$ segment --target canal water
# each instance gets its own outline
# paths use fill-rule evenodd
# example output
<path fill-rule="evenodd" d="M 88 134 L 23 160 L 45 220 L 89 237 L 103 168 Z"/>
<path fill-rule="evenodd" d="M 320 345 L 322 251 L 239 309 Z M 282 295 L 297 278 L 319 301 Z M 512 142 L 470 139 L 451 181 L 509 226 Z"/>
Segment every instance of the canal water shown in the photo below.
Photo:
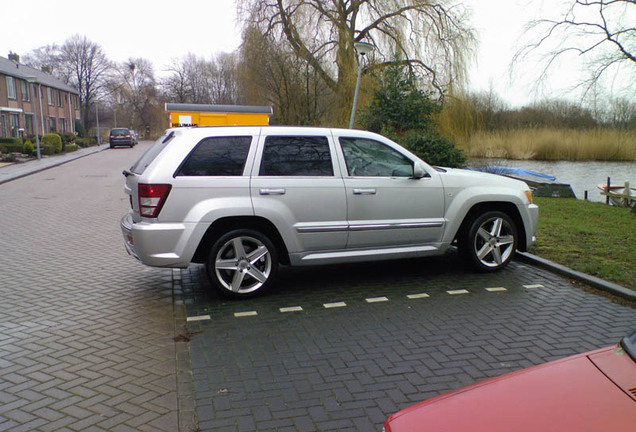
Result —
<path fill-rule="evenodd" d="M 491 165 L 507 167 L 523 168 L 557 177 L 556 182 L 570 184 L 577 198 L 583 200 L 585 191 L 588 191 L 588 200 L 593 201 L 604 202 L 605 198 L 601 195 L 597 185 L 606 183 L 608 176 L 613 184 L 623 184 L 627 179 L 632 187 L 636 187 L 636 162 L 608 162 L 590 161 L 582 162 L 560 161 L 504 160 L 492 160 L 474 159 L 469 162 L 469 166 L 476 167 Z"/>

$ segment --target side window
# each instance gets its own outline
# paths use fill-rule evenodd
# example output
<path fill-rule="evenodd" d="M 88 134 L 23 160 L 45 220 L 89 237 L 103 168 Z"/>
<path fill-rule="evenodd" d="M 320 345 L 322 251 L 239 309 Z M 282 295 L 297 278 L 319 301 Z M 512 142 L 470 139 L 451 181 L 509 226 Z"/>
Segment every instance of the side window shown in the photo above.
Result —
<path fill-rule="evenodd" d="M 242 176 L 250 147 L 252 137 L 248 136 L 241 136 L 239 137 L 212 137 L 204 139 L 198 144 L 190 154 L 177 172 L 177 176 Z"/>
<path fill-rule="evenodd" d="M 348 173 L 351 176 L 398 177 L 413 177 L 413 162 L 395 150 L 377 141 L 360 138 L 347 138 L 341 137 L 340 142 L 346 162 Z"/>
<path fill-rule="evenodd" d="M 260 176 L 334 176 L 328 138 L 320 136 L 270 136 L 266 138 L 260 169 Z"/>

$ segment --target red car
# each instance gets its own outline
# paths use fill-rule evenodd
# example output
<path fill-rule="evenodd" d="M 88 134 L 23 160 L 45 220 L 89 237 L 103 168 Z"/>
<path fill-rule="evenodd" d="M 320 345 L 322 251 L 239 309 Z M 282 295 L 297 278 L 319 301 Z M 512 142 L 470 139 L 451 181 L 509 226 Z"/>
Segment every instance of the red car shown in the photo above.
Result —
<path fill-rule="evenodd" d="M 386 432 L 546 432 L 591 432 L 636 431 L 636 331 L 615 346 L 571 357 L 503 375 L 447 393 L 417 404 L 391 415 L 383 425 Z"/>

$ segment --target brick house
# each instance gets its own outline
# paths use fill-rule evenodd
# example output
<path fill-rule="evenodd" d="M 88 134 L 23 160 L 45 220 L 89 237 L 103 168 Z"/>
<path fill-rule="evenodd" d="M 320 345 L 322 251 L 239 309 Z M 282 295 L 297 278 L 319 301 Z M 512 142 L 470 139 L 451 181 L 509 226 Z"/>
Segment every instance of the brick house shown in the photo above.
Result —
<path fill-rule="evenodd" d="M 18 54 L 9 53 L 9 59 L 0 57 L 0 137 L 17 137 L 24 133 L 28 135 L 35 134 L 35 118 L 37 114 L 38 131 L 40 135 L 50 132 L 58 132 L 63 133 L 74 132 L 74 121 L 80 118 L 79 92 L 74 88 L 66 84 L 44 71 L 20 64 Z"/>

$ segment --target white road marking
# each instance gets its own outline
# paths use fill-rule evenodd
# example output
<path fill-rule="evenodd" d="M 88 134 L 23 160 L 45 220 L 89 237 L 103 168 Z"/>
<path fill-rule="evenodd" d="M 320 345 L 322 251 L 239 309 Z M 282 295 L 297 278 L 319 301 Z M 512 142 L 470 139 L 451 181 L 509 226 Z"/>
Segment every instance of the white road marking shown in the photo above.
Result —
<path fill-rule="evenodd" d="M 332 308 L 345 307 L 347 306 L 345 302 L 336 302 L 334 303 L 327 303 L 323 305 L 325 309 L 326 308 Z"/>
<path fill-rule="evenodd" d="M 503 287 L 494 287 L 485 289 L 489 292 L 500 292 L 507 291 L 507 288 Z"/>
<path fill-rule="evenodd" d="M 376 297 L 374 298 L 368 298 L 364 300 L 369 303 L 386 302 L 390 300 L 386 297 Z"/>
<path fill-rule="evenodd" d="M 430 295 L 425 293 L 421 293 L 417 294 L 413 294 L 407 295 L 407 298 L 412 299 L 430 298 Z"/>
<path fill-rule="evenodd" d="M 252 316 L 256 316 L 259 314 L 255 311 L 248 311 L 244 312 L 238 312 L 234 313 L 234 316 L 237 317 L 245 317 Z"/>
<path fill-rule="evenodd" d="M 212 316 L 208 315 L 199 315 L 201 316 L 197 316 L 187 317 L 187 322 L 193 322 L 206 320 L 210 320 Z"/>
<path fill-rule="evenodd" d="M 278 310 L 282 313 L 294 312 L 301 311 L 304 309 L 300 306 L 294 306 L 292 307 L 283 307 Z"/>
<path fill-rule="evenodd" d="M 465 289 L 462 289 L 458 290 L 450 290 L 446 292 L 450 295 L 457 295 L 468 294 L 469 292 L 469 291 Z"/>
<path fill-rule="evenodd" d="M 528 289 L 532 289 L 545 288 L 544 285 L 540 284 L 535 284 L 531 285 L 524 285 L 524 288 Z"/>

